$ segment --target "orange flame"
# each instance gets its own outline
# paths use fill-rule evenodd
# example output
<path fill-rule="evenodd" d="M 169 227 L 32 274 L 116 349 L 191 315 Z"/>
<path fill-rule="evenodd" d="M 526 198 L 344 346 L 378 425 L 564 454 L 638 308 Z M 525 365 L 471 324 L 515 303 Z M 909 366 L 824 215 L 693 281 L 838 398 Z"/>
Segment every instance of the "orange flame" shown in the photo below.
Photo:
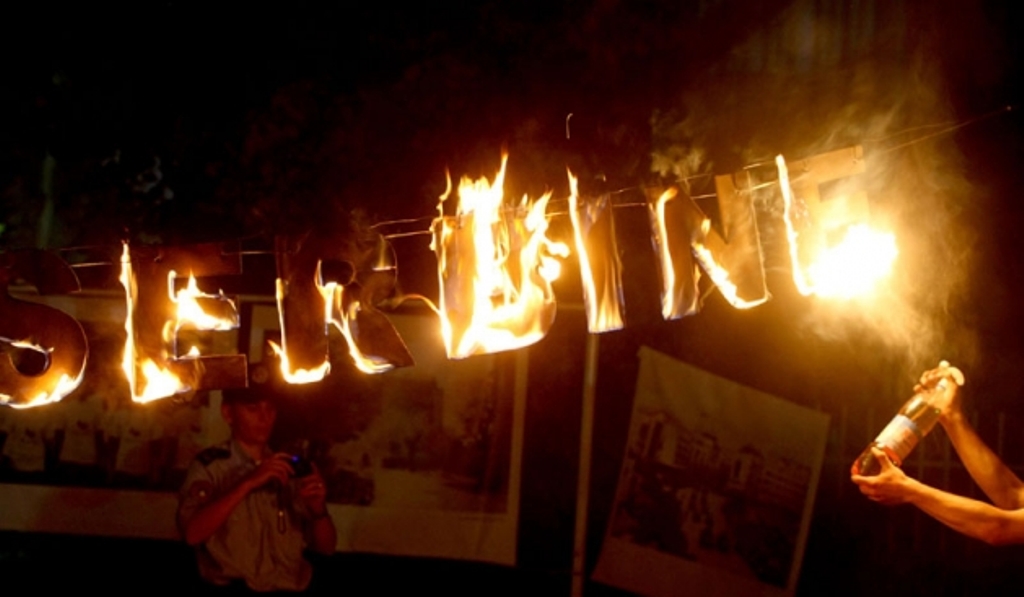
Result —
<path fill-rule="evenodd" d="M 174 307 L 173 313 L 164 324 L 160 334 L 164 345 L 157 349 L 150 347 L 147 352 L 138 350 L 135 322 L 139 294 L 138 281 L 132 267 L 130 250 L 126 242 L 122 251 L 120 281 L 126 292 L 127 310 L 125 327 L 127 335 L 122 367 L 128 379 L 134 401 L 143 403 L 193 390 L 192 382 L 182 379 L 182 370 L 175 372 L 174 365 L 183 363 L 187 358 L 192 364 L 190 371 L 202 371 L 196 363 L 201 356 L 197 346 L 190 347 L 182 357 L 177 350 L 178 332 L 185 328 L 207 331 L 220 331 L 237 329 L 239 322 L 236 304 L 221 293 L 210 294 L 200 291 L 194 275 L 190 274 L 187 286 L 175 292 L 176 272 L 170 269 L 167 276 L 168 299 Z M 217 315 L 206 309 L 217 306 Z"/>
<path fill-rule="evenodd" d="M 286 335 L 282 333 L 281 346 L 271 340 L 269 344 L 280 360 L 280 369 L 285 382 L 292 384 L 307 384 L 321 381 L 330 371 L 330 362 L 326 359 L 318 366 L 307 369 L 293 369 L 288 358 Z M 284 281 L 278 278 L 276 282 L 276 293 L 281 329 L 284 330 L 283 301 L 285 296 Z M 324 299 L 324 321 L 330 321 L 331 303 L 327 298 L 320 283 L 320 269 L 318 264 L 316 275 L 317 285 Z"/>
<path fill-rule="evenodd" d="M 383 373 L 394 368 L 393 364 L 385 360 L 368 357 L 358 347 L 355 341 L 352 326 L 361 307 L 358 300 L 352 301 L 348 307 L 344 306 L 344 294 L 345 288 L 335 283 L 329 283 L 322 290 L 329 296 L 333 296 L 334 309 L 329 320 L 343 335 L 348 345 L 350 355 L 357 368 L 364 373 L 373 374 Z"/>
<path fill-rule="evenodd" d="M 138 288 L 131 264 L 131 259 L 128 244 L 124 243 L 121 259 L 121 273 L 119 279 L 126 292 L 126 343 L 122 363 L 122 368 L 129 382 L 132 398 L 136 402 L 144 403 L 188 391 L 192 388 L 183 383 L 171 370 L 159 366 L 151 359 L 147 358 L 143 360 L 140 367 L 136 367 L 137 353 L 134 323 L 135 305 Z M 138 373 L 141 368 L 141 380 Z"/>
<path fill-rule="evenodd" d="M 749 309 L 764 303 L 768 300 L 767 296 L 753 300 L 744 300 L 738 296 L 739 292 L 735 283 L 731 280 L 730 273 L 718 263 L 712 251 L 702 243 L 694 241 L 692 245 L 693 252 L 701 266 L 707 273 L 725 299 L 734 307 L 738 309 Z M 712 222 L 706 218 L 702 223 L 701 228 L 706 238 Z"/>
<path fill-rule="evenodd" d="M 0 391 L 0 404 L 17 409 L 25 409 L 57 402 L 78 388 L 84 376 L 84 367 L 75 378 L 65 373 L 61 374 L 56 386 L 51 392 L 41 392 L 27 402 L 23 403 L 15 402 L 14 397 Z M 30 341 L 18 341 L 0 337 L 0 343 L 5 343 L 22 350 L 30 350 L 45 355 L 48 360 L 51 351 Z"/>
<path fill-rule="evenodd" d="M 190 273 L 187 286 L 171 295 L 171 299 L 177 306 L 177 319 L 175 325 L 175 331 L 189 325 L 201 330 L 222 331 L 237 329 L 239 325 L 235 303 L 220 292 L 215 295 L 205 293 L 199 290 L 195 276 Z M 206 312 L 200 304 L 199 299 L 211 299 L 224 302 L 230 306 L 232 317 L 222 317 Z M 169 272 L 168 281 L 169 288 L 173 289 L 176 274 L 173 270 Z"/>
<path fill-rule="evenodd" d="M 666 321 L 695 313 L 699 307 L 696 300 L 698 272 L 697 265 L 706 273 L 722 295 L 735 309 L 749 309 L 768 301 L 767 291 L 757 292 L 756 281 L 760 279 L 761 265 L 756 228 L 744 220 L 749 207 L 732 190 L 730 177 L 716 177 L 720 209 L 726 234 L 725 239 L 712 229 L 712 222 L 688 195 L 673 187 L 666 189 L 650 206 L 650 215 L 662 273 L 662 314 Z M 756 245 L 758 249 L 750 252 L 749 245 Z M 686 280 L 676 278 L 690 273 Z"/>
<path fill-rule="evenodd" d="M 805 266 L 801 261 L 799 252 L 800 234 L 795 224 L 796 216 L 796 202 L 791 188 L 787 165 L 782 155 L 775 158 L 779 173 L 779 181 L 784 201 L 784 218 L 794 281 L 799 292 L 806 296 L 813 294 L 823 298 L 850 299 L 868 294 L 891 273 L 898 251 L 894 234 L 878 231 L 864 224 L 859 224 L 848 227 L 841 241 L 830 247 L 825 247 L 815 255 L 813 262 Z"/>
<path fill-rule="evenodd" d="M 346 340 L 351 358 L 358 369 L 366 373 L 373 374 L 382 373 L 395 367 L 392 363 L 363 354 L 356 344 L 352 327 L 361 307 L 359 301 L 354 301 L 345 308 L 344 303 L 344 287 L 335 282 L 323 283 L 321 272 L 322 262 L 318 262 L 315 275 L 315 284 L 324 302 L 324 310 L 325 334 L 327 333 L 326 324 L 333 324 Z M 330 373 L 331 367 L 329 359 L 325 359 L 319 366 L 309 369 L 292 370 L 287 354 L 287 347 L 278 345 L 271 341 L 271 348 L 281 360 L 281 371 L 286 382 L 293 384 L 306 384 L 320 381 Z M 284 296 L 283 281 L 278 279 L 277 296 L 281 313 L 280 303 Z M 282 345 L 286 343 L 282 335 Z"/>
<path fill-rule="evenodd" d="M 569 170 L 568 175 L 570 188 L 569 207 L 583 286 L 584 302 L 587 315 L 589 331 L 596 333 L 621 329 L 624 325 L 616 286 L 612 283 L 604 283 L 599 291 L 596 284 L 590 256 L 587 250 L 583 235 L 584 226 L 579 209 L 578 180 Z"/>
<path fill-rule="evenodd" d="M 173 325 L 169 321 L 164 330 L 164 340 L 175 347 L 173 355 L 178 357 L 177 342 L 177 332 L 187 327 L 199 330 L 212 331 L 225 331 L 237 329 L 239 325 L 238 313 L 235 303 L 221 292 L 215 295 L 202 292 L 198 287 L 195 276 L 191 273 L 186 287 L 173 293 L 177 273 L 172 269 L 168 274 L 168 286 L 170 293 L 170 299 L 176 306 L 176 316 Z M 200 303 L 201 300 L 207 302 L 214 301 L 227 307 L 227 316 L 207 312 Z M 194 358 L 199 356 L 198 347 L 193 346 L 188 349 L 186 356 Z"/>
<path fill-rule="evenodd" d="M 0 403 L 15 409 L 26 409 L 53 403 L 59 401 L 79 387 L 85 372 L 74 379 L 67 374 L 62 374 L 56 388 L 51 392 L 41 392 L 37 396 L 26 403 L 18 403 L 13 401 L 13 397 L 0 392 Z"/>
<path fill-rule="evenodd" d="M 542 338 L 554 317 L 555 303 L 551 283 L 560 274 L 560 262 L 554 257 L 564 257 L 570 254 L 566 245 L 552 241 L 545 236 L 548 226 L 545 212 L 550 192 L 531 205 L 526 196 L 517 208 L 503 208 L 503 185 L 508 155 L 503 153 L 500 169 L 492 185 L 484 176 L 475 181 L 463 176 L 458 189 L 459 200 L 456 217 L 444 217 L 443 204 L 451 193 L 451 181 L 438 203 L 439 216 L 433 223 L 434 234 L 431 245 L 438 258 L 439 294 L 442 333 L 449 358 L 462 358 L 528 346 Z"/>
<path fill-rule="evenodd" d="M 675 268 L 668 241 L 669 237 L 666 221 L 665 210 L 666 203 L 677 195 L 677 188 L 671 187 L 662 192 L 655 204 L 657 232 L 656 244 L 658 248 L 661 265 L 662 283 L 661 301 L 663 318 L 667 320 L 673 318 L 678 309 L 682 307 L 679 303 L 677 294 L 674 290 L 676 285 Z"/>
<path fill-rule="evenodd" d="M 875 230 L 866 225 L 853 225 L 848 228 L 842 240 L 819 257 L 808 269 L 808 276 L 813 282 L 815 294 L 822 297 L 848 299 L 867 294 L 876 286 L 877 282 L 888 276 L 898 255 L 898 250 L 894 235 Z"/>

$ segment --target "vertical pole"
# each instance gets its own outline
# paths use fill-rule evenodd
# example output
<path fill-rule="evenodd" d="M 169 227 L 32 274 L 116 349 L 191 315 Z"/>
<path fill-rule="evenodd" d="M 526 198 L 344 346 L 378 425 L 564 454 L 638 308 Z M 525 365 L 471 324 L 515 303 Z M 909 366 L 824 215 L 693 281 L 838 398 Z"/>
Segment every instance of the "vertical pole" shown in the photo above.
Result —
<path fill-rule="evenodd" d="M 43 197 L 43 208 L 37 226 L 36 248 L 49 248 L 51 240 L 55 207 L 55 181 L 56 161 L 53 155 L 47 152 L 42 165 L 41 186 Z"/>
<path fill-rule="evenodd" d="M 585 565 L 587 518 L 589 502 L 589 492 L 592 446 L 596 374 L 599 346 L 599 335 L 588 333 L 587 338 L 583 386 L 579 460 L 573 562 L 572 597 L 582 597 L 585 578 Z"/>
<path fill-rule="evenodd" d="M 530 348 L 525 348 L 515 351 L 514 396 L 511 429 L 513 430 L 512 437 L 508 485 L 509 489 L 509 498 L 507 502 L 507 511 L 512 520 L 517 520 L 521 525 L 522 481 L 523 453 L 525 440 L 524 433 L 515 433 L 525 429 L 525 415 L 527 406 L 529 386 L 529 378 Z M 509 557 L 511 561 L 516 561 L 516 550 L 514 542 Z"/>
<path fill-rule="evenodd" d="M 839 463 L 837 469 L 839 473 L 837 477 L 838 483 L 837 498 L 841 501 L 844 495 L 844 491 L 849 482 L 849 478 L 846 472 L 848 469 L 848 462 L 852 462 L 852 459 L 848 459 L 846 447 L 847 439 L 847 431 L 850 415 L 848 406 L 845 402 L 840 405 L 838 432 L 838 447 Z M 858 453 L 854 452 L 856 459 Z"/>

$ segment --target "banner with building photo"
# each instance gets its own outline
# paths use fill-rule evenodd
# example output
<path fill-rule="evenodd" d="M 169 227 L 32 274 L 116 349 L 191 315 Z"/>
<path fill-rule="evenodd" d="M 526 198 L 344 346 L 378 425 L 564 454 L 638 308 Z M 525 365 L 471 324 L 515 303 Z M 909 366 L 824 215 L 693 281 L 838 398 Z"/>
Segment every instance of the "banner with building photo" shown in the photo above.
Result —
<path fill-rule="evenodd" d="M 301 452 L 318 466 L 328 487 L 328 504 L 338 531 L 338 550 L 477 560 L 511 565 L 515 564 L 523 419 L 525 413 L 526 351 L 447 360 L 436 315 L 431 312 L 388 316 L 415 359 L 415 365 L 369 376 L 349 365 L 345 339 L 332 333 L 329 346 L 333 370 L 320 382 L 303 385 L 285 385 L 273 369 L 280 365 L 269 342 L 281 342 L 276 304 L 246 305 L 242 318 L 250 322 L 248 356 L 254 366 L 270 366 L 273 390 L 283 393 L 274 441 L 283 449 Z"/>
<path fill-rule="evenodd" d="M 84 534 L 178 540 L 174 519 L 178 491 L 190 462 L 203 447 L 227 438 L 229 431 L 219 412 L 219 392 L 191 392 L 146 404 L 133 403 L 121 364 L 125 345 L 125 300 L 123 294 L 107 291 L 87 291 L 71 296 L 60 295 L 32 298 L 71 315 L 81 323 L 90 347 L 82 384 L 57 404 L 27 409 L 0 408 L 0 530 Z M 205 352 L 234 352 L 238 343 L 236 331 L 212 333 L 197 340 Z"/>
<path fill-rule="evenodd" d="M 273 441 L 275 449 L 301 452 L 319 466 L 328 487 L 329 508 L 338 530 L 338 550 L 477 560 L 511 565 L 515 563 L 526 374 L 526 351 L 447 361 L 434 315 L 401 315 L 391 318 L 416 360 L 416 365 L 370 376 L 348 367 L 345 341 L 331 333 L 332 372 L 321 382 L 301 385 L 277 384 L 279 413 Z M 125 339 L 123 295 L 107 293 L 40 298 L 81 321 L 91 347 L 83 384 L 58 404 L 23 410 L 0 408 L 0 530 L 180 540 L 174 523 L 178 492 L 188 464 L 201 449 L 225 441 L 231 433 L 220 414 L 221 392 L 216 390 L 141 404 L 133 403 L 121 367 Z M 274 366 L 267 340 L 280 340 L 278 311 L 272 300 L 240 303 L 241 330 L 211 334 L 205 353 L 245 353 L 255 365 Z"/>
<path fill-rule="evenodd" d="M 710 374 L 647 348 L 642 348 L 629 437 L 613 508 L 593 580 L 654 597 L 679 594 L 681 586 L 690 595 L 792 595 L 795 590 L 827 438 L 828 416 Z"/>

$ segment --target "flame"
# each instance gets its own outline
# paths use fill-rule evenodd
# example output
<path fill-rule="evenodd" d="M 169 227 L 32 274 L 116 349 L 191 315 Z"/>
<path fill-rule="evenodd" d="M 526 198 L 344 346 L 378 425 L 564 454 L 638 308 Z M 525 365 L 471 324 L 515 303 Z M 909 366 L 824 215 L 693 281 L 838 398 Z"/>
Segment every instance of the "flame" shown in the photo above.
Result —
<path fill-rule="evenodd" d="M 158 365 L 151 359 L 147 358 L 143 360 L 140 367 L 136 367 L 137 351 L 135 344 L 134 318 L 135 314 L 135 298 L 137 294 L 137 282 L 131 266 L 131 259 L 128 244 L 124 242 L 121 260 L 121 273 L 119 279 L 126 292 L 126 317 L 125 321 L 126 341 L 122 362 L 122 368 L 129 382 L 132 398 L 136 402 L 144 403 L 191 390 L 192 388 L 183 382 L 171 371 Z M 141 369 L 142 379 L 136 374 Z"/>
<path fill-rule="evenodd" d="M 12 339 L 0 336 L 0 341 L 16 348 L 33 351 L 47 356 L 51 351 L 28 340 L 12 340 Z"/>
<path fill-rule="evenodd" d="M 288 358 L 286 335 L 282 332 L 281 345 L 269 340 L 270 346 L 280 360 L 280 367 L 283 378 L 289 384 L 305 384 L 319 382 L 330 372 L 330 362 L 326 359 L 316 367 L 308 369 L 293 369 Z M 283 315 L 284 311 L 283 302 L 285 295 L 284 281 L 279 278 L 276 281 L 276 294 L 281 328 L 283 332 L 285 325 Z M 324 295 L 325 305 L 325 321 L 330 321 L 331 304 Z M 318 263 L 316 275 L 317 287 L 323 292 L 320 282 L 320 268 Z"/>
<path fill-rule="evenodd" d="M 620 329 L 625 325 L 619 308 L 619 300 L 615 293 L 616 287 L 612 284 L 603 284 L 600 293 L 597 288 L 589 254 L 583 238 L 583 224 L 579 212 L 578 179 L 568 170 L 570 190 L 569 203 L 569 212 L 573 226 L 575 242 L 583 285 L 584 300 L 588 322 L 588 329 L 592 332 L 600 332 Z"/>
<path fill-rule="evenodd" d="M 352 327 L 361 307 L 359 301 L 353 301 L 347 308 L 343 306 L 344 287 L 335 282 L 323 283 L 321 271 L 322 262 L 318 262 L 315 274 L 315 284 L 324 302 L 324 310 L 325 334 L 327 324 L 332 324 L 341 332 L 349 347 L 349 353 L 358 369 L 366 373 L 374 374 L 384 372 L 394 368 L 394 364 L 362 354 L 356 343 Z M 281 360 L 281 371 L 286 382 L 293 384 L 303 384 L 321 381 L 332 370 L 328 359 L 315 368 L 292 370 L 287 354 L 287 347 L 282 333 L 282 347 L 270 340 L 270 347 Z M 279 312 L 283 312 L 281 305 L 284 295 L 284 281 L 277 279 L 277 295 L 279 306 Z"/>
<path fill-rule="evenodd" d="M 84 369 L 76 378 L 73 378 L 67 374 L 62 374 L 55 389 L 51 392 L 41 392 L 29 401 L 25 403 L 18 403 L 14 402 L 12 397 L 0 392 L 0 404 L 16 409 L 26 409 L 53 403 L 58 402 L 76 389 L 80 384 L 84 375 Z"/>
<path fill-rule="evenodd" d="M 170 298 L 177 306 L 176 322 L 174 327 L 175 331 L 179 330 L 188 325 L 200 330 L 223 331 L 237 329 L 239 325 L 235 303 L 220 292 L 216 295 L 204 293 L 199 290 L 196 279 L 191 272 L 187 286 L 176 293 L 172 292 Z M 204 311 L 199 302 L 200 298 L 222 301 L 229 305 L 233 317 L 221 317 Z M 177 274 L 172 269 L 168 275 L 168 286 L 172 291 Z"/>
<path fill-rule="evenodd" d="M 858 224 L 849 227 L 842 241 L 824 252 L 808 268 L 807 275 L 813 285 L 815 294 L 822 297 L 848 299 L 869 293 L 878 282 L 889 275 L 898 253 L 894 234 L 877 231 L 866 225 Z"/>
<path fill-rule="evenodd" d="M 383 373 L 394 368 L 394 364 L 382 359 L 365 356 L 356 344 L 352 330 L 352 324 L 355 320 L 361 307 L 359 301 L 354 301 L 346 308 L 343 301 L 345 288 L 332 282 L 321 288 L 326 297 L 329 296 L 333 297 L 333 309 L 328 320 L 340 331 L 346 340 L 351 358 L 358 369 L 364 373 L 373 374 Z M 332 301 L 328 301 L 328 305 L 332 305 Z"/>
<path fill-rule="evenodd" d="M 177 348 L 177 332 L 187 327 L 198 330 L 211 331 L 227 331 L 236 329 L 240 326 L 236 304 L 221 291 L 216 294 L 203 293 L 199 288 L 194 274 L 190 272 L 188 282 L 186 287 L 174 292 L 175 281 L 178 277 L 174 269 L 168 272 L 168 284 L 169 298 L 176 306 L 175 321 L 166 323 L 163 334 L 165 342 L 174 346 L 173 356 L 180 355 Z M 201 299 L 207 302 L 215 301 L 227 307 L 228 316 L 217 315 L 204 310 L 200 303 Z M 201 356 L 198 347 L 192 345 L 186 353 L 186 358 L 197 358 Z"/>
<path fill-rule="evenodd" d="M 15 403 L 13 397 L 0 392 L 0 404 L 17 409 L 25 409 L 57 402 L 78 388 L 84 376 L 85 370 L 84 366 L 76 377 L 72 377 L 66 373 L 61 374 L 56 386 L 51 392 L 41 392 L 27 402 L 23 403 Z M 31 350 L 48 356 L 53 351 L 27 340 L 13 340 L 0 336 L 0 342 L 5 343 L 13 347 L 24 350 Z"/>
<path fill-rule="evenodd" d="M 655 207 L 658 237 L 661 241 L 656 243 L 659 249 L 661 265 L 662 285 L 661 301 L 663 318 L 667 320 L 672 318 L 678 307 L 675 300 L 675 269 L 668 242 L 668 233 L 665 214 L 665 204 L 677 195 L 677 189 L 671 186 L 661 194 L 655 203 Z"/>
<path fill-rule="evenodd" d="M 736 284 L 732 282 L 729 272 L 717 262 L 712 251 L 699 241 L 693 241 L 692 246 L 693 251 L 701 266 L 707 273 L 725 299 L 734 307 L 738 309 L 749 309 L 764 303 L 768 300 L 767 296 L 752 300 L 741 299 Z M 711 223 L 710 219 L 705 219 L 701 226 L 705 237 L 710 229 Z"/>
<path fill-rule="evenodd" d="M 799 256 L 799 234 L 794 223 L 796 216 L 795 200 L 790 185 L 788 169 L 782 155 L 776 157 L 779 174 L 779 181 L 784 201 L 784 216 L 794 281 L 799 292 L 806 296 L 813 294 L 823 298 L 849 299 L 869 294 L 879 282 L 889 276 L 898 254 L 898 248 L 893 234 L 876 230 L 865 224 L 856 224 L 848 227 L 841 241 L 830 247 L 823 248 L 808 266 L 802 265 Z"/>
<path fill-rule="evenodd" d="M 330 372 L 330 363 L 325 361 L 317 367 L 309 369 L 292 369 L 287 354 L 286 349 L 273 341 L 268 341 L 269 345 L 280 360 L 282 374 L 285 381 L 291 384 L 305 384 L 319 382 Z M 282 344 L 284 344 L 283 335 L 282 337 Z"/>
<path fill-rule="evenodd" d="M 463 176 L 458 187 L 459 200 L 456 217 L 444 217 L 443 204 L 452 191 L 450 177 L 445 193 L 440 197 L 431 248 L 437 253 L 440 295 L 441 329 L 449 358 L 463 358 L 473 355 L 514 349 L 529 345 L 543 337 L 554 314 L 555 303 L 551 283 L 560 273 L 560 262 L 554 257 L 566 257 L 570 252 L 565 244 L 552 241 L 545 236 L 548 226 L 545 212 L 551 193 L 546 194 L 531 204 L 526 196 L 517 208 L 503 209 L 503 187 L 508 155 L 503 153 L 501 166 L 492 184 L 484 176 L 475 181 Z M 472 244 L 459 243 L 468 231 Z"/>

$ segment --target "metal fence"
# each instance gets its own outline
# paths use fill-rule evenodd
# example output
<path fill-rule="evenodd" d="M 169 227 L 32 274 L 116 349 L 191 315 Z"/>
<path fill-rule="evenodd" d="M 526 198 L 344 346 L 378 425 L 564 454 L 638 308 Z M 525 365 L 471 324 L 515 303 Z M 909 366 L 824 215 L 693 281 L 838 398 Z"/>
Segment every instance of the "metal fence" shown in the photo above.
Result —
<path fill-rule="evenodd" d="M 816 502 L 816 513 L 804 563 L 805 572 L 799 594 L 813 595 L 827 589 L 831 594 L 868 594 L 988 595 L 1019 594 L 1024 586 L 1024 546 L 995 547 L 953 531 L 913 506 L 884 507 L 867 500 L 850 480 L 850 465 L 894 415 L 894 409 L 884 412 L 877 408 L 864 410 L 843 406 L 833 416 Z M 989 501 L 967 472 L 940 425 L 921 441 L 902 467 L 908 475 L 938 489 L 981 501 Z M 983 413 L 973 411 L 967 416 L 983 440 L 1019 476 L 1024 478 L 1024 416 L 1006 411 Z"/>

